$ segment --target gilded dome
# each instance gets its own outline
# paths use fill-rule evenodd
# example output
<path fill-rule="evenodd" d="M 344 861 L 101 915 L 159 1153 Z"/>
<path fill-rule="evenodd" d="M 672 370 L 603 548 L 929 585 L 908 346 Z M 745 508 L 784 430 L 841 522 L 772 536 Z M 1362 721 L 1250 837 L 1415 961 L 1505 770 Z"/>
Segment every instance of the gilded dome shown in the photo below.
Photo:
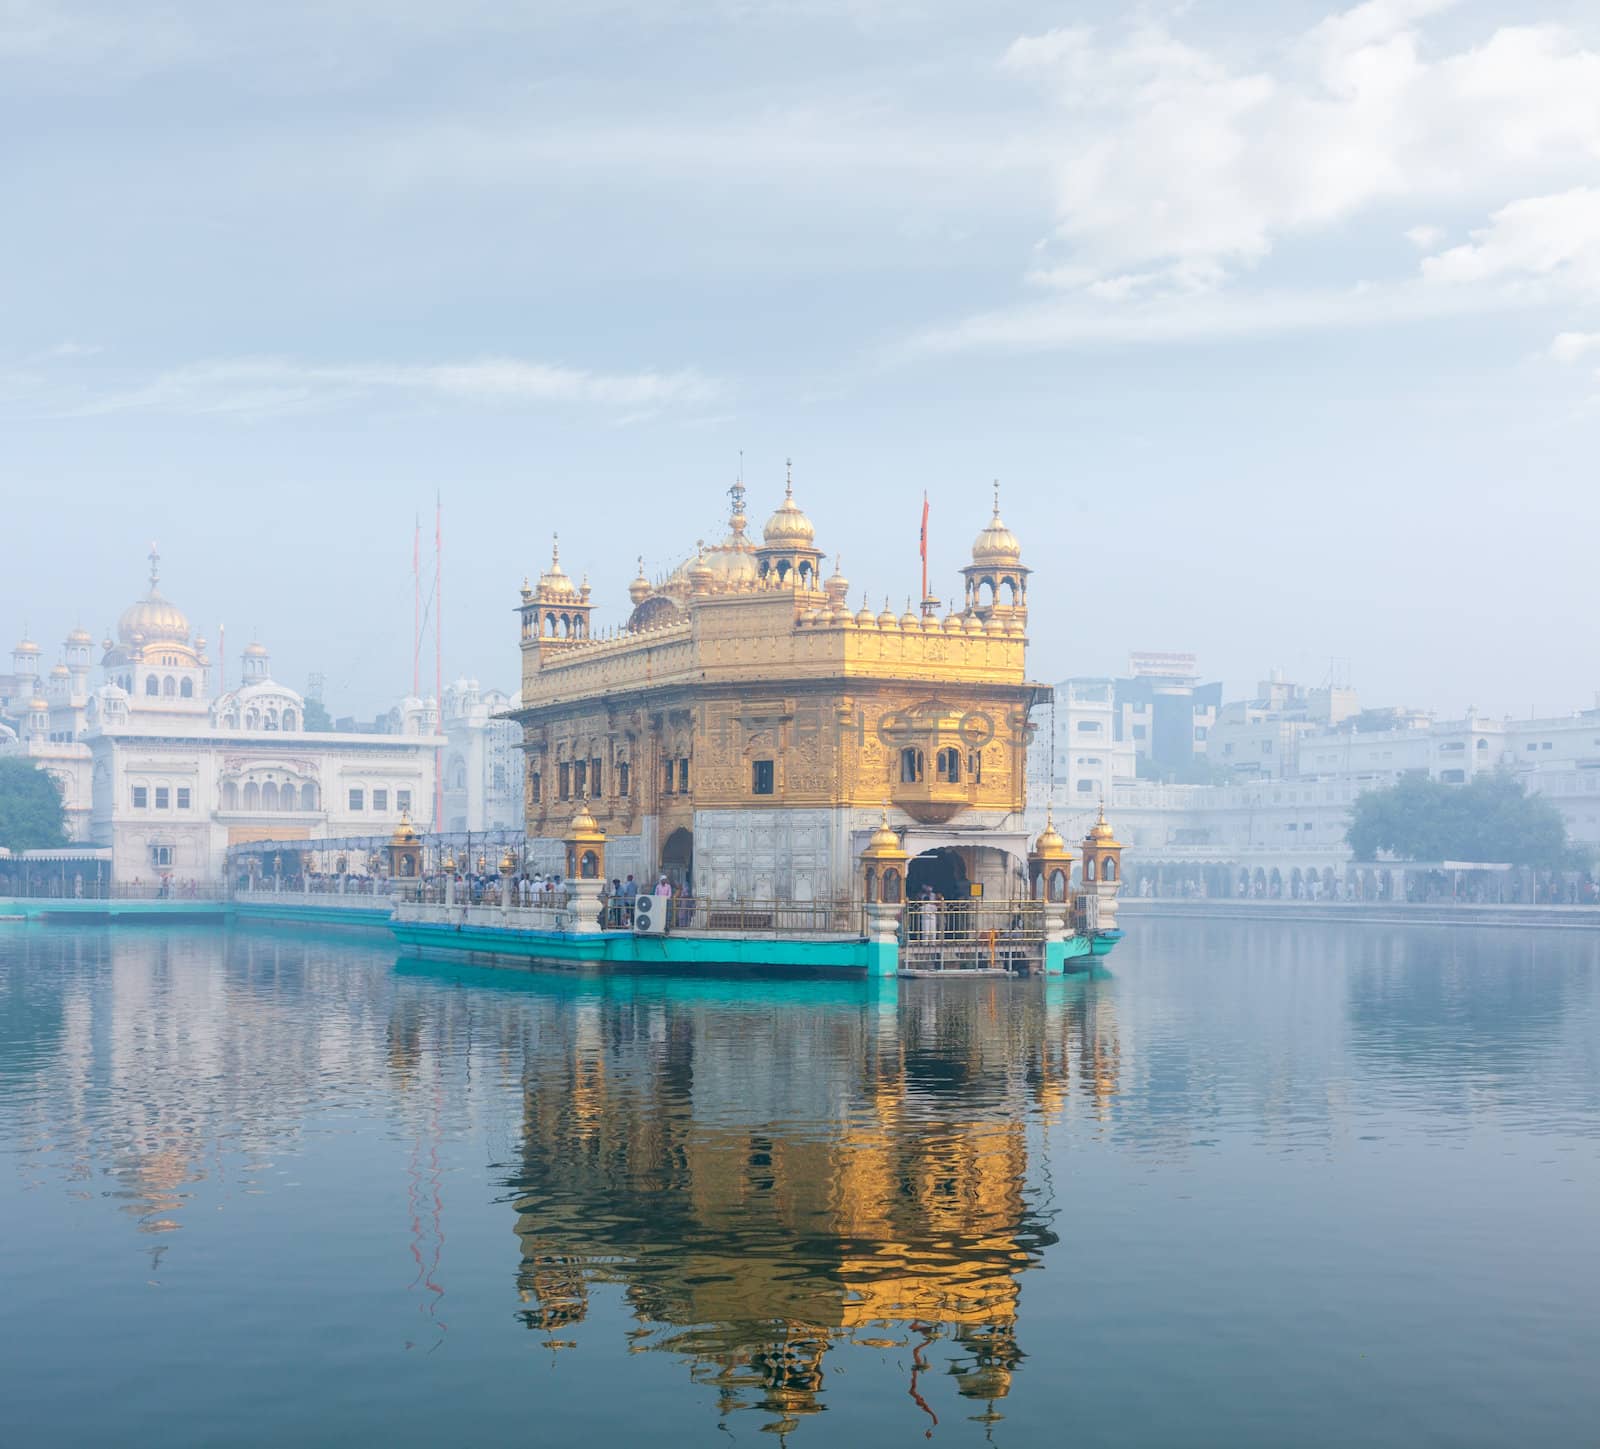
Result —
<path fill-rule="evenodd" d="M 629 587 L 629 596 L 632 603 L 636 606 L 643 603 L 652 591 L 650 582 L 644 571 L 644 562 L 642 556 L 638 560 L 639 571 Z"/>
<path fill-rule="evenodd" d="M 81 628 L 75 628 L 67 637 L 67 643 L 74 645 L 92 645 L 93 640 L 89 632 Z"/>
<path fill-rule="evenodd" d="M 889 825 L 887 807 L 882 812 L 880 823 L 871 836 L 862 854 L 862 859 L 905 859 L 906 853 L 899 836 Z"/>
<path fill-rule="evenodd" d="M 553 596 L 564 597 L 576 595 L 575 586 L 560 564 L 559 553 L 559 541 L 557 537 L 553 539 L 551 566 L 540 577 L 538 587 L 540 594 L 548 597 Z"/>
<path fill-rule="evenodd" d="M 250 658 L 267 658 L 268 650 L 258 642 L 253 641 L 243 649 L 243 656 Z"/>
<path fill-rule="evenodd" d="M 1035 841 L 1033 854 L 1040 857 L 1058 857 L 1068 853 L 1065 841 L 1053 824 L 1053 811 L 1047 808 L 1047 818 L 1045 827 Z"/>
<path fill-rule="evenodd" d="M 1086 839 L 1086 843 L 1103 848 L 1121 848 L 1120 843 L 1115 839 L 1113 830 L 1106 820 L 1103 804 L 1100 808 L 1097 822 L 1091 829 Z"/>
<path fill-rule="evenodd" d="M 769 519 L 763 531 L 764 545 L 769 548 L 795 548 L 810 549 L 814 543 L 815 531 L 813 524 L 793 500 L 792 482 L 787 482 L 784 502 Z"/>
<path fill-rule="evenodd" d="M 145 598 L 135 603 L 123 612 L 118 622 L 118 636 L 123 645 L 140 645 L 161 642 L 188 644 L 191 631 L 188 619 L 179 608 L 159 593 L 159 555 L 153 543 L 150 552 L 150 588 Z"/>
<path fill-rule="evenodd" d="M 180 609 L 162 596 L 153 586 L 148 595 L 125 610 L 120 617 L 117 630 L 119 639 L 123 644 L 166 642 L 187 644 L 190 633 L 189 621 Z"/>
<path fill-rule="evenodd" d="M 728 537 L 720 546 L 706 554 L 705 562 L 719 583 L 729 585 L 751 582 L 758 577 L 758 567 L 748 540 L 740 533 Z"/>
<path fill-rule="evenodd" d="M 24 638 L 14 648 L 13 653 L 18 655 L 37 656 L 41 653 L 40 647 L 30 639 Z"/>
<path fill-rule="evenodd" d="M 973 564 L 981 566 L 1014 566 L 1021 562 L 1021 545 L 1015 534 L 1005 525 L 1000 515 L 997 484 L 993 513 L 990 523 L 975 539 L 972 550 Z"/>

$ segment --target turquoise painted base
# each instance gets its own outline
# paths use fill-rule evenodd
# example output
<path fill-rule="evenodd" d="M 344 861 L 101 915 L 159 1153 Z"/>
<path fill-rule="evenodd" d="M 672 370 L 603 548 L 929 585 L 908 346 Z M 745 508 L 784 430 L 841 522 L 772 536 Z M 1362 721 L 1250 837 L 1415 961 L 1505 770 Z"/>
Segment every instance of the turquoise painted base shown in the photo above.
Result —
<path fill-rule="evenodd" d="M 555 965 L 587 965 L 682 971 L 745 968 L 862 976 L 892 982 L 900 964 L 897 944 L 853 938 L 824 940 L 681 936 L 637 936 L 630 932 L 602 932 L 582 935 L 473 925 L 399 922 L 392 918 L 389 906 L 321 908 L 300 903 L 279 903 L 266 895 L 235 901 L 22 899 L 0 901 L 0 917 L 15 916 L 27 921 L 214 921 L 390 932 L 406 954 L 420 956 L 448 952 Z M 1045 945 L 1045 975 L 1086 970 L 1112 950 L 1123 934 L 1114 930 L 1091 937 L 1077 936 Z"/>

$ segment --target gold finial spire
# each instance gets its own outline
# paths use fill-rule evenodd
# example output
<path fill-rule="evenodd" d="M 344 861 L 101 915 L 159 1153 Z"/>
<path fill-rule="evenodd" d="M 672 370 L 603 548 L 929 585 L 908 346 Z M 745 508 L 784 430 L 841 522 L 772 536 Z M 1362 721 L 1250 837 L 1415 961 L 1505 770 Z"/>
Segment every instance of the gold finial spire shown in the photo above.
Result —
<path fill-rule="evenodd" d="M 792 499 L 792 458 L 786 458 L 786 498 Z"/>
<path fill-rule="evenodd" d="M 159 578 L 159 563 L 160 557 L 157 543 L 152 539 L 148 555 L 150 563 L 150 586 L 152 593 L 156 591 Z"/>
<path fill-rule="evenodd" d="M 1000 488 L 999 479 L 993 480 L 993 489 L 994 501 L 993 505 L 994 517 L 998 519 L 1000 511 L 999 497 L 1000 493 Z"/>
<path fill-rule="evenodd" d="M 559 567 L 559 533 L 552 533 L 552 569 Z"/>

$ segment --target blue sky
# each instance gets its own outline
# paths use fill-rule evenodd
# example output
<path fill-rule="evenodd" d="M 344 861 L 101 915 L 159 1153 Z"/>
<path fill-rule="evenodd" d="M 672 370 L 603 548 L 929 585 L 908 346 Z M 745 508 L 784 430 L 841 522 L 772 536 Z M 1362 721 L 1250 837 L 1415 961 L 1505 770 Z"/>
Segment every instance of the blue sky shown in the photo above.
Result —
<path fill-rule="evenodd" d="M 290 684 L 322 671 L 336 710 L 372 712 L 410 685 L 411 526 L 442 495 L 446 520 L 446 670 L 515 688 L 515 591 L 560 530 L 567 568 L 590 571 L 604 619 L 621 620 L 636 554 L 665 569 L 719 530 L 741 450 L 757 523 L 780 499 L 785 456 L 825 547 L 877 609 L 915 590 L 920 495 L 931 495 L 935 580 L 948 598 L 996 477 L 1034 569 L 1033 672 L 1040 678 L 1120 670 L 1130 649 L 1188 649 L 1238 690 L 1275 664 L 1314 684 L 1336 659 L 1370 701 L 1527 713 L 1589 706 L 1600 412 L 1600 18 L 1589 5 L 1383 0 L 1345 9 L 1302 3 L 944 5 L 914 0 L 597 0 L 582 7 L 500 0 L 130 4 L 1 0 L 0 480 L 11 541 L 0 613 L 51 647 L 78 621 L 99 633 L 140 589 L 149 539 L 161 541 L 165 590 L 233 654 L 257 630 Z"/>

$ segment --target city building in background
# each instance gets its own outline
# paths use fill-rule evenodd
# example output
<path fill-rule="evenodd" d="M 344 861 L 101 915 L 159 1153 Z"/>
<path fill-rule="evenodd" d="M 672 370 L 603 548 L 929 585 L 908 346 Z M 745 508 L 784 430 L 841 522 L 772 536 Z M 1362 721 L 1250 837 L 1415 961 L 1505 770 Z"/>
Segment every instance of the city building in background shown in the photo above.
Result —
<path fill-rule="evenodd" d="M 1464 784 L 1483 771 L 1505 771 L 1559 809 L 1574 844 L 1600 847 L 1600 707 L 1561 717 L 1525 720 L 1491 719 L 1477 713 L 1447 721 L 1411 708 L 1363 709 L 1353 687 L 1334 682 L 1306 689 L 1272 670 L 1250 699 L 1221 704 L 1203 742 L 1209 781 L 1167 777 L 1119 752 L 1115 729 L 1107 750 L 1089 749 L 1084 742 L 1106 738 L 1104 711 L 1122 680 L 1068 680 L 1055 689 L 1055 761 L 1044 753 L 1051 735 L 1048 710 L 1036 711 L 1037 735 L 1030 767 L 1030 823 L 1039 828 L 1051 803 L 1057 824 L 1070 839 L 1087 827 L 1103 798 L 1125 843 L 1130 894 L 1153 888 L 1237 896 L 1241 891 L 1293 894 L 1343 877 L 1353 859 L 1346 837 L 1352 806 L 1364 791 L 1389 787 L 1408 774 L 1423 774 L 1447 784 Z"/>

